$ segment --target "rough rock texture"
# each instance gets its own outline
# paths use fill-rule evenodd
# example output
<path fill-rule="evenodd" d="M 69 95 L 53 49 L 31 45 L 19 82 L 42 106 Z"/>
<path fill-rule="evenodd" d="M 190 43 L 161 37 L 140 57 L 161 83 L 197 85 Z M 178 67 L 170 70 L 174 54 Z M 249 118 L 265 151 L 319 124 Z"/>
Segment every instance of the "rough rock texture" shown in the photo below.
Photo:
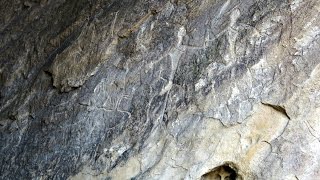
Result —
<path fill-rule="evenodd" d="M 320 179 L 320 38 L 320 0 L 310 0 L 142 0 L 0 0 L 0 170 L 0 179 L 197 179 L 218 179 L 223 178 L 238 179 Z"/>

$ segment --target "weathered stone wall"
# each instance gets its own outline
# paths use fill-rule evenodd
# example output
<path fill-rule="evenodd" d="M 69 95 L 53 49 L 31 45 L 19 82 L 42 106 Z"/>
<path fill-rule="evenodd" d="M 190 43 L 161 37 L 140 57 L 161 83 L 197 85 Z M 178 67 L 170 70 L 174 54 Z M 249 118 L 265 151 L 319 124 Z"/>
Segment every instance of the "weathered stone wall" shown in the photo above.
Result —
<path fill-rule="evenodd" d="M 0 179 L 212 179 L 223 177 L 233 179 L 320 179 L 320 61 L 319 57 L 320 41 L 320 1 L 314 0 L 241 0 L 149 0 L 33 0 L 28 1 L 16 0 L 8 1 L 0 0 L 0 175 Z"/>

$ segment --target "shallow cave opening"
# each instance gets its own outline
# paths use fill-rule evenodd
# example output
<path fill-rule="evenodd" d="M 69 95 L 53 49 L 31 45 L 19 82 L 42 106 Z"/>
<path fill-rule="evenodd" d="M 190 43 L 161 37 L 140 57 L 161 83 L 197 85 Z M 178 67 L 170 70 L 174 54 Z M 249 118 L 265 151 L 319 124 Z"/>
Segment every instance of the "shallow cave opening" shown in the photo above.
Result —
<path fill-rule="evenodd" d="M 203 175 L 202 174 L 201 180 L 242 180 L 242 178 L 238 173 L 238 168 L 232 163 L 226 163 L 222 165 L 214 168 L 207 173 Z"/>

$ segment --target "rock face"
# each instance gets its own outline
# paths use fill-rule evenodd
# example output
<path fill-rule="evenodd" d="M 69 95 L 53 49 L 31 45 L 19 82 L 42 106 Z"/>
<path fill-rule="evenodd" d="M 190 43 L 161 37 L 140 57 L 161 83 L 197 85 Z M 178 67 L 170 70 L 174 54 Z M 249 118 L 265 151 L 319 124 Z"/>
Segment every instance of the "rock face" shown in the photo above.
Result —
<path fill-rule="evenodd" d="M 10 1 L 0 0 L 0 172 L 0 179 L 193 179 L 320 179 L 320 20 L 320 1 L 316 0 L 191 0 L 69 0 L 14 0 Z"/>

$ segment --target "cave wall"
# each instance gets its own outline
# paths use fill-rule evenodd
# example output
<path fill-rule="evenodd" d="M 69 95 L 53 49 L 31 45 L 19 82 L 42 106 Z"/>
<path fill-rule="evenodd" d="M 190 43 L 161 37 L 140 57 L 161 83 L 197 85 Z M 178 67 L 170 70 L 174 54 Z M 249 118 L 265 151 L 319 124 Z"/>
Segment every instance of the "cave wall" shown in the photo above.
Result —
<path fill-rule="evenodd" d="M 316 0 L 289 0 L 285 1 L 271 0 L 152 0 L 148 1 L 140 0 L 16 0 L 8 1 L 0 0 L 0 179 L 211 179 L 230 176 L 239 179 L 320 179 L 320 90 L 319 27 L 320 3 Z"/>

